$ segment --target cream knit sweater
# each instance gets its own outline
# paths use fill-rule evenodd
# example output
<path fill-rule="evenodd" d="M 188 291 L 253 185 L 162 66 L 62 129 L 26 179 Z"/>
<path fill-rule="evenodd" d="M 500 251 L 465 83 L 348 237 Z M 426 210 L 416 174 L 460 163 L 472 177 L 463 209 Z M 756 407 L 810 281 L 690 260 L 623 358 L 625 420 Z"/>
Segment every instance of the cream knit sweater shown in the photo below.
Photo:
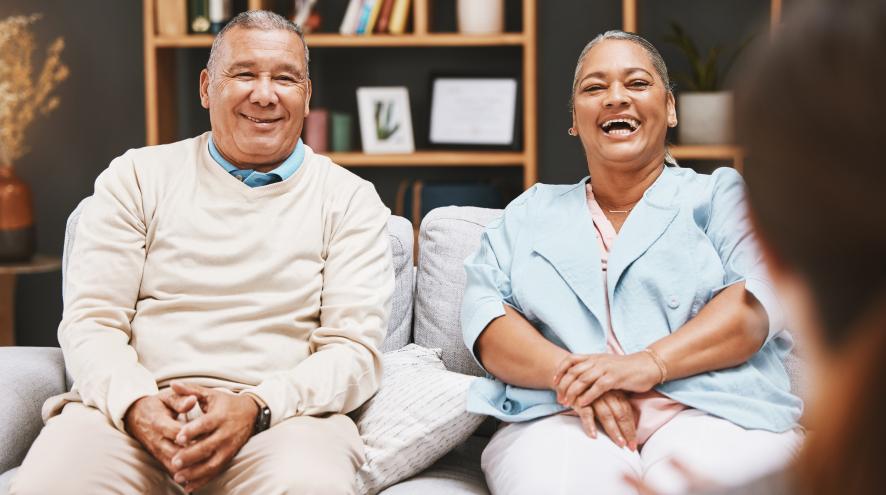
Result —
<path fill-rule="evenodd" d="M 353 411 L 376 392 L 381 374 L 378 346 L 385 337 L 394 282 L 386 224 L 389 214 L 372 185 L 307 148 L 302 166 L 287 180 L 255 189 L 246 186 L 213 161 L 207 150 L 209 133 L 176 143 L 131 150 L 115 160 L 96 180 L 95 193 L 81 215 L 66 277 L 66 302 L 58 337 L 75 384 L 72 393 L 49 400 L 43 410 L 47 417 L 57 412 L 66 401 L 77 400 L 101 410 L 123 431 L 122 419 L 130 404 L 176 379 L 258 395 L 271 408 L 273 425 L 291 416 Z"/>

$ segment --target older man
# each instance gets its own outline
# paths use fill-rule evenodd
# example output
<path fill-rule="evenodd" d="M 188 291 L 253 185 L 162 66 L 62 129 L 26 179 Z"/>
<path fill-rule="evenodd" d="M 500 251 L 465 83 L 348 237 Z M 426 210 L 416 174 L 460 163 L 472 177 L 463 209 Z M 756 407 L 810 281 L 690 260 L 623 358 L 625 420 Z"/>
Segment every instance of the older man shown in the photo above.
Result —
<path fill-rule="evenodd" d="M 95 193 L 81 214 L 67 275 L 66 304 L 58 335 L 74 382 L 74 390 L 45 404 L 47 422 L 11 485 L 11 493 L 171 493 L 200 490 L 207 493 L 350 493 L 364 453 L 355 424 L 343 414 L 356 409 L 376 391 L 380 376 L 379 345 L 386 331 L 393 278 L 385 226 L 389 214 L 371 185 L 316 154 L 299 139 L 309 108 L 308 50 L 297 27 L 273 13 L 258 11 L 239 15 L 218 35 L 200 79 L 200 103 L 209 110 L 212 132 L 185 141 L 129 151 L 112 162 L 96 181 Z"/>

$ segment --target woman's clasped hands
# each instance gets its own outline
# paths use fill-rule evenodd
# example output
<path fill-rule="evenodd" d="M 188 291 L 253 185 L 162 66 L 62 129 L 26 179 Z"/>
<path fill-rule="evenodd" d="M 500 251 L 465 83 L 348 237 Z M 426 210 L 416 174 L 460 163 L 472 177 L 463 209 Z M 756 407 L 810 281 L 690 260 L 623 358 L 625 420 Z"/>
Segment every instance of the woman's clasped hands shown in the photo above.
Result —
<path fill-rule="evenodd" d="M 607 354 L 569 354 L 559 365 L 553 379 L 553 388 L 557 393 L 557 402 L 572 409 L 566 414 L 579 415 L 586 433 L 594 439 L 597 435 L 597 421 L 612 441 L 621 447 L 627 447 L 632 450 L 637 450 L 636 431 L 636 413 L 628 398 L 628 393 L 640 393 L 649 391 L 662 380 L 662 371 L 652 356 L 644 351 L 627 355 Z"/>

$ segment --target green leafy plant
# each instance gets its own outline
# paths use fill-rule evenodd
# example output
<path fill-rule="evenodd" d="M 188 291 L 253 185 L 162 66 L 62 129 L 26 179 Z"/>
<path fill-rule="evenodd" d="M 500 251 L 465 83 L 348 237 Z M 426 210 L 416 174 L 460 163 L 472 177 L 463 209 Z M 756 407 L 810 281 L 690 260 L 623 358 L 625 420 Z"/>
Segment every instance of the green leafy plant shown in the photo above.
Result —
<path fill-rule="evenodd" d="M 381 141 L 389 139 L 400 127 L 400 123 L 393 123 L 393 112 L 395 103 L 391 100 L 375 102 L 375 112 L 376 130 L 377 138 Z"/>
<path fill-rule="evenodd" d="M 720 90 L 723 79 L 746 46 L 752 41 L 753 37 L 749 37 L 736 48 L 720 67 L 721 58 L 725 52 L 724 45 L 718 45 L 709 49 L 703 58 L 696 44 L 681 25 L 675 21 L 670 21 L 671 32 L 664 37 L 665 41 L 679 48 L 687 58 L 691 67 L 691 74 L 675 73 L 674 78 L 688 90 L 702 92 L 711 92 Z"/>

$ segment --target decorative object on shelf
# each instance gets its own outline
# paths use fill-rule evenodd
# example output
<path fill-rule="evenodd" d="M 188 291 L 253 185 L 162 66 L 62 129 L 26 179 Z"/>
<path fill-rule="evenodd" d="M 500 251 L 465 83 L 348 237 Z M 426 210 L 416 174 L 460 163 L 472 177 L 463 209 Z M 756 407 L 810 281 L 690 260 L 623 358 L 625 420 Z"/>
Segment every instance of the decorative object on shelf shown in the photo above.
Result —
<path fill-rule="evenodd" d="M 408 90 L 406 87 L 363 87 L 357 89 L 358 107 L 363 151 L 367 153 L 414 153 L 414 146 L 412 124 Z"/>
<path fill-rule="evenodd" d="M 232 0 L 209 0 L 208 11 L 208 18 L 210 22 L 210 32 L 214 34 L 218 34 L 224 26 L 232 17 Z"/>
<path fill-rule="evenodd" d="M 205 34 L 210 32 L 211 24 L 209 17 L 209 0 L 188 0 L 189 4 L 189 15 L 188 20 L 191 33 L 200 34 Z"/>
<path fill-rule="evenodd" d="M 495 34 L 504 32 L 504 0 L 457 0 L 457 19 L 458 29 L 461 34 Z"/>
<path fill-rule="evenodd" d="M 329 111 L 324 108 L 316 108 L 311 110 L 309 116 L 305 119 L 304 128 L 302 135 L 305 144 L 311 147 L 312 150 L 319 153 L 324 153 L 328 151 L 328 137 Z"/>
<path fill-rule="evenodd" d="M 513 78 L 461 77 L 438 77 L 432 81 L 432 92 L 430 126 L 430 142 L 435 145 L 458 145 L 511 147 L 515 145 L 515 122 L 517 98 L 517 80 Z"/>
<path fill-rule="evenodd" d="M 331 117 L 331 151 L 336 152 L 348 152 L 353 149 L 352 142 L 352 127 L 353 119 L 351 114 L 338 112 L 332 112 Z"/>
<path fill-rule="evenodd" d="M 165 36 L 178 36 L 187 34 L 188 30 L 187 24 L 188 24 L 187 0 L 158 0 L 157 3 L 156 15 L 157 29 L 158 34 Z"/>
<path fill-rule="evenodd" d="M 27 152 L 25 133 L 37 114 L 47 115 L 60 104 L 59 97 L 51 95 L 56 86 L 68 77 L 68 68 L 61 61 L 60 55 L 64 48 L 63 38 L 58 37 L 48 45 L 45 63 L 36 78 L 32 79 L 32 56 L 35 46 L 35 40 L 29 26 L 40 18 L 39 14 L 28 16 L 14 16 L 0 21 L 0 262 L 30 260 L 35 248 L 34 223 L 30 189 L 27 185 L 15 176 L 13 163 Z"/>
<path fill-rule="evenodd" d="M 720 66 L 721 58 L 724 53 L 724 46 L 712 47 L 703 58 L 694 42 L 679 23 L 672 21 L 670 33 L 665 37 L 665 41 L 678 47 L 686 55 L 691 67 L 691 74 L 675 74 L 674 78 L 685 86 L 685 90 L 679 92 L 677 109 L 679 118 L 678 139 L 681 144 L 728 144 L 733 142 L 733 92 L 722 90 L 721 81 L 750 39 L 739 45 L 724 64 Z"/>

